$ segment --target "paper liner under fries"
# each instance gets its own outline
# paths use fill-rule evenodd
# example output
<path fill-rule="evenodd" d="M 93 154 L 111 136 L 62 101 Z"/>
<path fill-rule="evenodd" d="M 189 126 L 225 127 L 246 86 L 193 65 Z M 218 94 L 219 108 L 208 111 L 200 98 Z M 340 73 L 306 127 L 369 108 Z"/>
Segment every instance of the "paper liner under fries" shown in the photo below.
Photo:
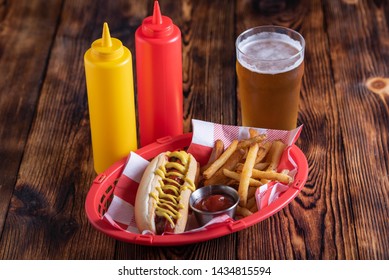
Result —
<path fill-rule="evenodd" d="M 134 209 L 136 192 L 144 171 L 150 162 L 133 152 L 131 152 L 128 158 L 122 174 L 119 178 L 114 191 L 113 199 L 104 217 L 114 227 L 134 233 L 139 233 L 135 221 Z M 198 120 L 192 120 L 193 128 L 193 134 L 192 141 L 187 151 L 192 154 L 200 164 L 202 166 L 207 163 L 216 139 L 220 139 L 224 142 L 224 147 L 228 147 L 235 138 L 239 140 L 249 138 L 249 127 L 243 127 L 217 124 Z M 278 166 L 278 170 L 290 170 L 288 175 L 293 178 L 297 171 L 297 166 L 289 154 L 289 150 L 298 138 L 302 128 L 301 126 L 291 131 L 272 130 L 255 128 L 260 134 L 267 134 L 266 141 L 270 141 L 281 140 L 287 147 L 282 155 Z M 290 186 L 277 182 L 273 182 L 259 187 L 256 192 L 256 201 L 259 211 L 277 199 Z M 187 231 L 181 234 L 188 234 L 200 230 L 204 230 L 216 223 L 228 222 L 231 219 L 227 216 L 223 216 L 215 219 L 205 226 L 198 229 L 192 216 L 188 220 Z M 142 233 L 147 235 L 147 232 Z"/>

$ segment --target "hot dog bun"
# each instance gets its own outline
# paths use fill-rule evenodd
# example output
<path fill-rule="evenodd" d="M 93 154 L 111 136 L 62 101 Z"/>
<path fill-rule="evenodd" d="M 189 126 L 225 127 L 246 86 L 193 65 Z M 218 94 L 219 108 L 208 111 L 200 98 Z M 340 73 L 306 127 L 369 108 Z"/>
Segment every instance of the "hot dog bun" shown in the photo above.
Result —
<path fill-rule="evenodd" d="M 164 230 L 161 229 L 163 223 L 166 223 L 166 230 L 173 233 L 184 233 L 188 217 L 189 199 L 191 194 L 194 190 L 196 181 L 198 176 L 199 165 L 192 155 L 183 151 L 161 153 L 150 162 L 143 175 L 137 191 L 135 205 L 135 218 L 137 226 L 140 232 L 148 230 L 156 234 L 162 234 Z"/>
<path fill-rule="evenodd" d="M 159 180 L 161 180 L 161 177 L 154 173 L 156 169 L 166 163 L 166 155 L 163 153 L 154 158 L 149 164 L 144 172 L 136 194 L 135 207 L 135 218 L 137 226 L 140 232 L 145 230 L 149 230 L 156 233 L 155 222 L 154 224 L 155 214 L 155 200 L 150 197 L 150 193 L 156 193 L 156 189 L 155 186 L 159 185 Z"/>

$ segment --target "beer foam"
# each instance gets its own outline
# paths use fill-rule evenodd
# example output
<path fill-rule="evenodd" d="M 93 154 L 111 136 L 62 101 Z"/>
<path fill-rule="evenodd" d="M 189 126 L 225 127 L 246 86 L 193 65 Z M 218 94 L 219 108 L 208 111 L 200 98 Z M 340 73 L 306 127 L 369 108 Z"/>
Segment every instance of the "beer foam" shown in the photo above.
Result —
<path fill-rule="evenodd" d="M 299 41 L 295 40 L 284 34 L 269 32 L 264 32 L 255 34 L 241 41 L 238 45 L 238 60 L 244 67 L 249 69 L 252 71 L 265 74 L 275 74 L 289 71 L 299 66 L 303 60 L 303 52 L 300 51 L 304 48 Z"/>

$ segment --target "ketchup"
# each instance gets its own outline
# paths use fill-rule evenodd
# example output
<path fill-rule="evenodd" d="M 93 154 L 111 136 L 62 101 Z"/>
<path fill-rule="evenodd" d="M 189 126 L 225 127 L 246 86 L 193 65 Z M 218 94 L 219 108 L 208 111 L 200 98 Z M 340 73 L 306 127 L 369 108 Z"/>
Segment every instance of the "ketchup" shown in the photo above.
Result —
<path fill-rule="evenodd" d="M 235 201 L 234 200 L 231 196 L 223 194 L 213 194 L 198 200 L 194 205 L 195 208 L 199 210 L 210 212 L 215 212 L 224 210 L 234 205 Z"/>

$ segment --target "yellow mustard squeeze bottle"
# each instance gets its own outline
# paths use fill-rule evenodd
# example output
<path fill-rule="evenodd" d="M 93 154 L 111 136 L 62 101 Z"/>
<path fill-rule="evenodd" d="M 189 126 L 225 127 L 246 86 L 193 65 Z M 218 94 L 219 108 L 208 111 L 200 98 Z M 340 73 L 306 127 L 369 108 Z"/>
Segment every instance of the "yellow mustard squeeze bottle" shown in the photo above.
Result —
<path fill-rule="evenodd" d="M 110 165 L 128 155 L 130 151 L 137 150 L 136 112 L 135 111 L 132 60 L 131 52 L 123 45 L 121 41 L 115 38 L 111 38 L 107 22 L 103 26 L 102 38 L 97 40 L 92 43 L 91 48 L 86 51 L 84 58 L 90 120 L 94 166 L 95 172 L 100 173 L 107 169 Z"/>

